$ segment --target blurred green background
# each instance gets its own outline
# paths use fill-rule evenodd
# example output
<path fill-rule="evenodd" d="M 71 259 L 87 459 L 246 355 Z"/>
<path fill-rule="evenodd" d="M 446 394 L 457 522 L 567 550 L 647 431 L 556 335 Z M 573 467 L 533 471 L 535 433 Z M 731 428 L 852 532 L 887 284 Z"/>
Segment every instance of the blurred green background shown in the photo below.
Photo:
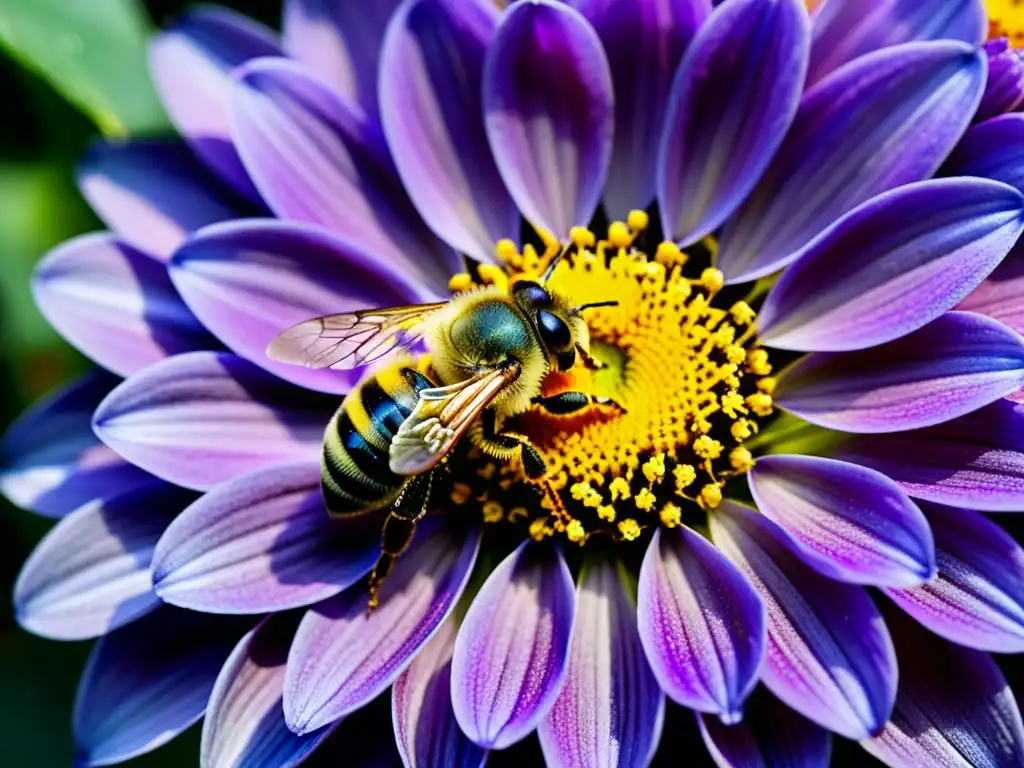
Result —
<path fill-rule="evenodd" d="M 7 117 L 0 122 L 0 407 L 0 430 L 49 389 L 87 369 L 89 363 L 60 340 L 35 309 L 28 287 L 34 263 L 52 247 L 71 236 L 103 228 L 79 195 L 73 180 L 76 161 L 95 137 L 167 135 L 171 130 L 150 86 L 145 61 L 145 41 L 155 28 L 171 22 L 188 3 L 173 0 L 0 0 L 0 79 Z M 52 522 L 16 509 L 0 499 L 0 736 L 0 766 L 46 768 L 71 765 L 74 751 L 70 730 L 70 715 L 77 679 L 91 644 L 59 643 L 37 638 L 16 627 L 9 595 L 20 565 Z M 381 697 L 367 714 L 355 717 L 309 762 L 310 766 L 393 765 L 397 761 L 389 730 L 389 697 Z M 711 766 L 698 737 L 692 715 L 670 706 L 656 765 Z M 197 765 L 199 732 L 194 728 L 165 747 L 130 763 L 141 768 Z M 278 28 L 281 0 L 227 0 L 223 3 Z M 541 762 L 535 740 L 491 758 L 491 766 L 535 765 Z M 878 765 L 855 745 L 836 739 L 833 765 Z M 1014 688 L 1023 678 L 1020 661 L 1001 660 Z"/>

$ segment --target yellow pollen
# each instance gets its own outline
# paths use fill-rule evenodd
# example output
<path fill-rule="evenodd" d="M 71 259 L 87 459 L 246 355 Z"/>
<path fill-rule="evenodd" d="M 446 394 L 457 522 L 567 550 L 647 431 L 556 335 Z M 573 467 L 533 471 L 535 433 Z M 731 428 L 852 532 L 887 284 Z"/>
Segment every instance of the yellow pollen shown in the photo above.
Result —
<path fill-rule="evenodd" d="M 609 226 L 608 233 L 608 240 L 612 246 L 622 249 L 629 248 L 633 240 L 633 235 L 626 223 L 619 221 L 615 221 Z"/>
<path fill-rule="evenodd" d="M 449 291 L 454 294 L 460 293 L 470 289 L 473 284 L 472 277 L 467 273 L 458 273 L 451 277 L 448 284 Z"/>
<path fill-rule="evenodd" d="M 496 523 L 505 518 L 504 509 L 501 504 L 495 501 L 489 501 L 483 504 L 482 511 L 485 523 Z"/>
<path fill-rule="evenodd" d="M 723 498 L 721 488 L 716 484 L 704 485 L 700 492 L 700 501 L 705 507 L 713 509 L 717 507 L 721 502 Z"/>
<path fill-rule="evenodd" d="M 560 258 L 547 283 L 552 292 L 572 305 L 599 304 L 578 315 L 587 324 L 583 344 L 598 365 L 589 365 L 581 354 L 572 370 L 548 374 L 541 387 L 545 397 L 572 390 L 608 399 L 620 407 L 593 405 L 571 414 L 553 415 L 537 407 L 507 419 L 505 429 L 525 436 L 548 469 L 540 481 L 526 481 L 521 461 L 500 462 L 471 455 L 448 463 L 453 475 L 452 498 L 467 504 L 479 500 L 485 521 L 520 520 L 536 540 L 561 534 L 581 546 L 598 534 L 619 541 L 636 539 L 653 524 L 675 528 L 690 513 L 686 506 L 711 510 L 721 504 L 726 483 L 752 467 L 756 457 L 741 443 L 757 433 L 759 418 L 773 413 L 771 365 L 757 338 L 754 310 L 746 302 L 716 302 L 725 282 L 722 272 L 706 264 L 716 244 L 712 238 L 685 253 L 673 242 L 658 243 L 653 258 L 639 248 L 650 221 L 643 211 L 634 211 L 599 235 L 584 227 L 572 228 L 568 246 L 539 231 L 543 246 L 502 241 L 496 248 L 505 270 L 488 265 L 476 268 L 477 281 L 502 288 L 523 280 L 539 280 L 555 258 Z M 459 277 L 452 288 L 471 289 L 474 281 Z"/>
<path fill-rule="evenodd" d="M 729 460 L 731 465 L 737 472 L 746 472 L 754 466 L 754 460 L 752 455 L 748 449 L 742 446 L 738 446 L 730 452 Z"/>
<path fill-rule="evenodd" d="M 634 500 L 636 507 L 643 511 L 648 511 L 653 508 L 658 498 L 647 488 L 640 490 Z"/>
<path fill-rule="evenodd" d="M 693 447 L 696 454 L 700 457 L 706 459 L 717 459 L 721 455 L 723 447 L 720 442 L 703 434 L 695 442 Z"/>
<path fill-rule="evenodd" d="M 757 381 L 757 389 L 768 394 L 772 394 L 775 390 L 778 381 L 773 377 L 767 377 Z"/>
<path fill-rule="evenodd" d="M 635 231 L 642 231 L 647 229 L 649 222 L 649 216 L 644 210 L 635 209 L 630 211 L 627 217 L 627 223 L 630 228 Z"/>
<path fill-rule="evenodd" d="M 678 527 L 681 523 L 681 508 L 676 504 L 669 502 L 663 506 L 659 514 L 660 520 L 663 525 L 669 528 Z"/>
<path fill-rule="evenodd" d="M 664 477 L 666 469 L 665 464 L 665 455 L 660 453 L 650 459 L 642 465 L 642 470 L 648 482 L 652 484 L 659 481 Z"/>
<path fill-rule="evenodd" d="M 641 528 L 635 520 L 631 518 L 628 518 L 618 523 L 618 529 L 623 539 L 627 541 L 632 541 L 639 537 L 641 532 Z"/>
<path fill-rule="evenodd" d="M 1024 47 L 1024 4 L 1019 0 L 985 0 L 984 4 L 988 13 L 989 29 L 989 38 L 1007 37 L 1014 48 Z"/>
<path fill-rule="evenodd" d="M 570 542 L 576 543 L 580 543 L 584 541 L 586 537 L 586 533 L 583 525 L 579 520 L 573 519 L 566 527 L 566 535 Z"/>

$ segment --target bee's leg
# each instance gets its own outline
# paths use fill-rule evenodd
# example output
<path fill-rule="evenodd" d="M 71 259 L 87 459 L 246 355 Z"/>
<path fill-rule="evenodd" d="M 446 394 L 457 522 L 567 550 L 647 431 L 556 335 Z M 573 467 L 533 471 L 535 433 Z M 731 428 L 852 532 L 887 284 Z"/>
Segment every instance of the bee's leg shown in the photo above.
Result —
<path fill-rule="evenodd" d="M 381 553 L 371 572 L 369 580 L 370 597 L 367 610 L 373 611 L 379 603 L 379 589 L 397 559 L 408 547 L 413 537 L 417 522 L 426 514 L 431 492 L 434 470 L 415 476 L 406 483 L 397 497 L 383 526 L 381 540 Z"/>
<path fill-rule="evenodd" d="M 625 410 L 620 404 L 610 398 L 597 396 L 581 392 L 570 391 L 547 397 L 537 396 L 531 402 L 549 413 L 560 415 L 566 415 L 575 413 L 591 405 L 606 406 L 612 407 L 621 411 Z"/>
<path fill-rule="evenodd" d="M 519 451 L 525 473 L 529 479 L 534 480 L 541 478 L 547 473 L 547 466 L 545 462 L 526 436 L 510 431 L 498 431 L 496 427 L 496 416 L 492 410 L 485 410 L 481 417 L 481 429 L 476 438 L 477 445 L 484 452 L 505 461 Z"/>

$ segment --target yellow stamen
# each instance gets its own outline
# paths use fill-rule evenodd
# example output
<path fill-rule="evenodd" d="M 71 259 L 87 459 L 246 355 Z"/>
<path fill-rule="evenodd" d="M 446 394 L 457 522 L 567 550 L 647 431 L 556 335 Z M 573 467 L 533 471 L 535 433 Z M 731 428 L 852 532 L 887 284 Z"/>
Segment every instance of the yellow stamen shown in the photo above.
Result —
<path fill-rule="evenodd" d="M 645 211 L 636 209 L 630 211 L 627 217 L 627 223 L 630 228 L 635 231 L 642 231 L 647 229 L 649 222 L 649 216 Z"/>
<path fill-rule="evenodd" d="M 618 523 L 618 529 L 623 539 L 627 541 L 632 541 L 639 537 L 641 530 L 637 522 L 633 518 L 628 518 Z"/>
<path fill-rule="evenodd" d="M 629 227 L 624 222 L 616 221 L 609 226 L 608 233 L 608 240 L 615 248 L 629 248 L 633 240 L 633 235 L 630 231 Z"/>
<path fill-rule="evenodd" d="M 710 484 L 703 487 L 700 492 L 700 501 L 702 505 L 708 508 L 716 508 L 721 502 L 723 498 L 721 488 L 716 484 Z"/>
<path fill-rule="evenodd" d="M 570 542 L 577 543 L 581 543 L 586 537 L 586 533 L 582 524 L 579 520 L 573 519 L 566 527 L 566 535 Z"/>
<path fill-rule="evenodd" d="M 681 508 L 677 505 L 670 502 L 663 506 L 659 514 L 660 520 L 662 524 L 669 528 L 678 527 L 681 523 Z"/>
<path fill-rule="evenodd" d="M 988 13 L 989 29 L 989 38 L 1007 37 L 1014 48 L 1024 47 L 1024 4 L 1019 0 L 985 0 L 986 9 Z"/>

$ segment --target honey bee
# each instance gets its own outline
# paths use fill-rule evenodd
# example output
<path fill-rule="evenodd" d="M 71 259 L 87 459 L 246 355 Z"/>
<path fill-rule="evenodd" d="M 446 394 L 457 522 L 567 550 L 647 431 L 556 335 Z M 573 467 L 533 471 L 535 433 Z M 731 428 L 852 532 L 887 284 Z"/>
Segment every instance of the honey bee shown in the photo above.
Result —
<path fill-rule="evenodd" d="M 354 516 L 391 506 L 383 527 L 381 554 L 370 575 L 370 610 L 376 606 L 378 589 L 395 561 L 410 544 L 417 522 L 427 513 L 436 469 L 464 435 L 488 456 L 504 462 L 519 455 L 526 477 L 538 481 L 547 471 L 543 458 L 524 435 L 503 429 L 506 420 L 534 406 L 556 414 L 570 414 L 592 405 L 618 406 L 609 399 L 575 391 L 542 397 L 542 381 L 549 370 L 568 371 L 579 360 L 594 369 L 600 364 L 590 356 L 588 328 L 580 313 L 587 308 L 616 305 L 611 301 L 572 306 L 568 299 L 545 286 L 563 252 L 554 258 L 539 281 L 520 280 L 507 289 L 490 286 L 464 292 L 446 302 L 365 310 L 310 319 L 283 332 L 268 345 L 267 354 L 275 360 L 317 368 L 348 369 L 372 363 L 391 352 L 423 341 L 431 355 L 425 373 L 409 360 L 385 366 L 364 379 L 344 399 L 327 428 L 322 451 L 322 490 L 329 513 L 337 517 Z"/>

